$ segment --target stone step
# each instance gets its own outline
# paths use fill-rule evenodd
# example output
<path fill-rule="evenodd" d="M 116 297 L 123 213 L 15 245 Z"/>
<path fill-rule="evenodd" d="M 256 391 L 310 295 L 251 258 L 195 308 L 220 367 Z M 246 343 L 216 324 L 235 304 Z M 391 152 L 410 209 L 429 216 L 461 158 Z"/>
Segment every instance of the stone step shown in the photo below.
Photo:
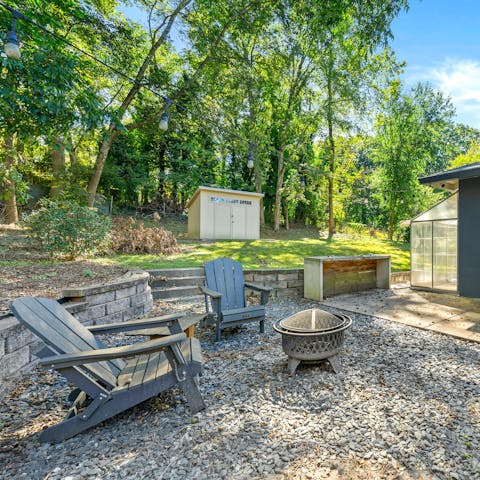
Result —
<path fill-rule="evenodd" d="M 174 297 L 162 299 L 158 299 L 164 303 L 171 304 L 175 303 L 176 304 L 193 303 L 197 303 L 200 305 L 204 306 L 205 304 L 205 299 L 203 295 L 192 295 L 194 296 Z"/>
<path fill-rule="evenodd" d="M 182 286 L 192 286 L 203 285 L 205 282 L 205 276 L 189 276 L 187 277 L 154 277 L 150 280 L 150 284 L 151 288 L 166 288 Z"/>
<path fill-rule="evenodd" d="M 203 267 L 197 267 L 193 268 L 180 268 L 162 269 L 158 269 L 146 270 L 151 275 L 152 279 L 159 278 L 168 278 L 189 277 L 200 276 L 204 275 L 204 271 Z"/>
<path fill-rule="evenodd" d="M 156 288 L 152 289 L 152 296 L 154 300 L 171 298 L 180 297 L 195 296 L 199 294 L 199 290 L 197 286 L 180 286 L 178 287 L 172 287 L 164 289 Z"/>

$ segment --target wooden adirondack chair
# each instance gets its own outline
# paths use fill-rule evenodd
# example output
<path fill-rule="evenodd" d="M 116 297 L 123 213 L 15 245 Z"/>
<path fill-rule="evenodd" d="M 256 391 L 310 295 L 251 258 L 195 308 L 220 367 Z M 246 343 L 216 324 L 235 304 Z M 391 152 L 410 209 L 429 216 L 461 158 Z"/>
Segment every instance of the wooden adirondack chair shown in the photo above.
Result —
<path fill-rule="evenodd" d="M 39 337 L 47 346 L 38 354 L 44 367 L 57 370 L 76 386 L 73 404 L 67 416 L 62 422 L 43 431 L 39 440 L 53 443 L 69 438 L 177 384 L 181 386 L 193 414 L 206 407 L 194 379 L 202 370 L 200 343 L 194 338 L 187 338 L 180 328 L 178 315 L 167 315 L 151 319 L 91 327 L 85 327 L 54 299 L 26 297 L 12 302 L 10 307 L 16 318 Z M 93 335 L 125 331 L 136 331 L 155 327 L 168 328 L 170 334 L 157 339 L 125 346 L 109 348 Z"/>
<path fill-rule="evenodd" d="M 265 305 L 269 299 L 271 288 L 244 282 L 242 265 L 238 262 L 228 258 L 219 258 L 205 264 L 206 285 L 199 287 L 205 296 L 207 319 L 216 324 L 216 341 L 220 341 L 222 329 L 253 321 L 259 321 L 261 334 L 265 331 Z M 246 305 L 246 288 L 261 292 L 261 305 Z"/>

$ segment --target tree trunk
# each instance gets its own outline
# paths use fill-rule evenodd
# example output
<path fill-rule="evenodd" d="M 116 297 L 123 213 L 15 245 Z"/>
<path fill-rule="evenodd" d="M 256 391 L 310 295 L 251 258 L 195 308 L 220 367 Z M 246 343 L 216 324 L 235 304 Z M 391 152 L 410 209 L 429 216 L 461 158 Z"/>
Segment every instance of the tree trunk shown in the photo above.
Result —
<path fill-rule="evenodd" d="M 279 231 L 280 227 L 280 221 L 282 202 L 282 193 L 283 181 L 285 170 L 284 159 L 285 145 L 285 141 L 283 138 L 278 152 L 277 171 L 277 179 L 275 195 L 274 218 L 274 230 L 275 232 Z"/>
<path fill-rule="evenodd" d="M 57 139 L 54 143 L 52 147 L 50 152 L 52 167 L 53 178 L 52 183 L 50 189 L 50 197 L 53 198 L 58 197 L 63 191 L 63 187 L 65 183 L 65 178 L 64 178 L 66 170 L 65 155 L 65 144 L 63 139 Z"/>
<path fill-rule="evenodd" d="M 6 174 L 3 180 L 3 194 L 5 202 L 5 220 L 7 224 L 18 223 L 19 218 L 16 197 L 16 185 L 11 175 L 11 171 L 15 165 L 14 142 L 14 134 L 10 134 L 5 137 L 4 142 L 4 147 L 6 154 L 5 156 L 6 160 Z"/>
<path fill-rule="evenodd" d="M 388 228 L 388 240 L 392 241 L 393 239 L 394 230 L 395 224 L 395 207 L 396 199 L 392 198 L 390 201 L 389 215 Z"/>
<path fill-rule="evenodd" d="M 329 218 L 328 223 L 328 237 L 331 238 L 335 232 L 334 211 L 334 196 L 333 192 L 334 188 L 335 164 L 335 146 L 333 134 L 333 74 L 334 63 L 332 51 L 333 50 L 329 49 L 328 75 L 327 80 L 327 118 L 328 130 L 329 152 L 329 171 L 328 194 L 328 214 Z"/>
<path fill-rule="evenodd" d="M 328 131 L 329 145 L 330 149 L 329 172 L 330 172 L 328 184 L 328 214 L 329 212 L 328 235 L 330 239 L 335 232 L 334 211 L 334 198 L 333 194 L 334 186 L 335 162 L 335 147 L 333 135 L 333 127 L 331 122 L 329 120 Z"/>
<path fill-rule="evenodd" d="M 284 202 L 284 217 L 285 229 L 288 230 L 289 230 L 289 219 L 288 206 L 286 202 Z"/>
<path fill-rule="evenodd" d="M 253 157 L 254 159 L 254 173 L 255 191 L 258 193 L 262 193 L 262 189 L 261 176 L 260 168 L 256 159 L 255 155 L 255 153 Z M 265 225 L 265 218 L 263 200 L 263 196 L 260 200 L 260 225 Z"/>
<path fill-rule="evenodd" d="M 255 191 L 258 193 L 262 193 L 262 182 L 261 169 L 257 157 L 255 148 L 256 140 L 255 130 L 256 122 L 256 118 L 255 101 L 253 93 L 252 79 L 250 76 L 248 84 L 249 117 L 251 133 L 252 149 L 252 156 L 254 167 L 253 167 Z M 260 200 L 260 225 L 265 225 L 265 217 L 263 205 L 263 196 Z M 252 75 L 253 67 L 253 51 L 249 58 L 249 65 Z"/>
<path fill-rule="evenodd" d="M 70 169 L 73 169 L 76 165 L 77 161 L 76 152 L 78 145 L 74 145 L 73 138 L 70 136 L 68 140 L 68 148 L 70 164 Z"/>
<path fill-rule="evenodd" d="M 108 132 L 107 132 L 99 150 L 92 175 L 87 188 L 87 202 L 88 206 L 93 207 L 97 190 L 107 156 L 109 152 L 114 139 L 118 132 L 114 123 L 112 122 L 109 126 Z"/>

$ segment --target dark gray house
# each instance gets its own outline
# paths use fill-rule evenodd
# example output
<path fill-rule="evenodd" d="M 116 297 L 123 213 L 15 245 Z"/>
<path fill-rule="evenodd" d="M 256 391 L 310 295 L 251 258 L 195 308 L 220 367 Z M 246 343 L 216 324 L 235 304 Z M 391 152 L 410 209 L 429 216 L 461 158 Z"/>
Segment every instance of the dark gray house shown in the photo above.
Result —
<path fill-rule="evenodd" d="M 420 178 L 420 183 L 453 192 L 448 198 L 412 220 L 411 229 L 411 286 L 417 288 L 454 292 L 467 297 L 480 297 L 480 162 Z"/>

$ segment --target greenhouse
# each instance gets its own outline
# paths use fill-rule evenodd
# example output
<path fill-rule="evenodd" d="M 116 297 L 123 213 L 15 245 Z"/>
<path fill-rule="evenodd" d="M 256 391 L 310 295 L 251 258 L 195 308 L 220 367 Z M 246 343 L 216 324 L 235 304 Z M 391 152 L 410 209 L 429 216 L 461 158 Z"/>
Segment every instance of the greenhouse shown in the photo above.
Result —
<path fill-rule="evenodd" d="M 411 225 L 411 286 L 415 287 L 457 292 L 457 235 L 458 213 L 458 193 L 455 193 L 448 198 L 414 219 Z"/>
<path fill-rule="evenodd" d="M 411 226 L 411 287 L 456 293 L 462 296 L 480 298 L 480 250 L 479 246 L 480 232 L 480 161 L 450 170 L 430 175 L 419 179 L 420 183 L 450 192 L 450 196 L 440 203 L 413 219 Z"/>

